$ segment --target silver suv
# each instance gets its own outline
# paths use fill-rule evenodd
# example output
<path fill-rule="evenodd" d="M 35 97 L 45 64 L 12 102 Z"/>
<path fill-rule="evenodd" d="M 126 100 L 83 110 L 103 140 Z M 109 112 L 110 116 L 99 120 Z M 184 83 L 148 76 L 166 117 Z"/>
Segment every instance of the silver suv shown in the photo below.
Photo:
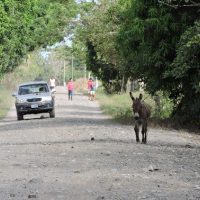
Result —
<path fill-rule="evenodd" d="M 42 81 L 38 81 L 36 82 L 32 82 L 20 84 L 18 88 L 18 92 L 13 94 L 12 96 L 16 97 L 15 103 L 17 115 L 17 120 L 23 120 L 23 116 L 27 114 L 28 114 L 49 113 L 50 117 L 51 118 L 55 118 L 55 105 L 54 107 L 55 102 L 54 91 L 51 91 L 47 83 L 47 82 Z"/>

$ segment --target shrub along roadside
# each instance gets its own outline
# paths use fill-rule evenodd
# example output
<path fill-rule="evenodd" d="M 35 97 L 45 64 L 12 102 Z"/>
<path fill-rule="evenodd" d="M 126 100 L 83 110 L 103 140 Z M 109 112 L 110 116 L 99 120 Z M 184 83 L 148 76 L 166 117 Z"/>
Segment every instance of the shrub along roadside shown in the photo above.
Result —
<path fill-rule="evenodd" d="M 10 91 L 6 89 L 1 86 L 0 87 L 0 95 L 1 93 L 0 98 L 0 119 L 3 119 L 6 115 L 8 111 L 9 110 L 12 103 L 12 99 L 13 101 L 11 94 L 11 92 Z"/>

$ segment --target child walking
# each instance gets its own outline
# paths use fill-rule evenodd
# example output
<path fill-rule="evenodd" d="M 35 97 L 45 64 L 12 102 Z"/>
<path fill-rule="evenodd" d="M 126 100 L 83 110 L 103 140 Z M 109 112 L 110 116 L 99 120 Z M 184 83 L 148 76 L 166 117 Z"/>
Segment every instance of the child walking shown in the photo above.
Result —
<path fill-rule="evenodd" d="M 68 100 L 71 100 L 72 102 L 73 92 L 74 88 L 74 84 L 72 79 L 69 79 L 69 82 L 67 83 L 68 95 Z"/>
<path fill-rule="evenodd" d="M 88 86 L 89 100 L 91 101 L 95 100 L 95 84 L 92 78 L 90 78 L 88 82 Z"/>

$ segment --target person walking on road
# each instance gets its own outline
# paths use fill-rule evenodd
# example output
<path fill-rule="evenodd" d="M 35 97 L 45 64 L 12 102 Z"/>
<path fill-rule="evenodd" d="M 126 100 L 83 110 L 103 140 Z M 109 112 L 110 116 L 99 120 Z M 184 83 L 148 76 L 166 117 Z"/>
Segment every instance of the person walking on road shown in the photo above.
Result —
<path fill-rule="evenodd" d="M 67 84 L 68 94 L 68 100 L 71 100 L 72 101 L 73 94 L 74 88 L 74 84 L 72 79 L 71 78 Z"/>
<path fill-rule="evenodd" d="M 95 99 L 95 84 L 92 78 L 91 77 L 88 81 L 88 90 L 89 100 L 92 101 Z"/>
<path fill-rule="evenodd" d="M 54 77 L 52 76 L 49 81 L 51 91 L 53 89 L 55 89 L 56 83 L 56 81 Z"/>

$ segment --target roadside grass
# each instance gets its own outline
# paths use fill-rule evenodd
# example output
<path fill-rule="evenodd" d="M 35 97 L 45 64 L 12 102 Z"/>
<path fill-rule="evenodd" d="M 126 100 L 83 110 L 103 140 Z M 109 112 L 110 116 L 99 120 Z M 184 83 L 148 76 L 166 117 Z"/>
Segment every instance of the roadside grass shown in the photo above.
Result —
<path fill-rule="evenodd" d="M 1 85 L 0 87 L 0 119 L 3 119 L 6 115 L 9 110 L 12 103 L 12 99 L 11 92 L 3 87 Z"/>
<path fill-rule="evenodd" d="M 111 94 L 113 95 L 105 94 L 104 92 L 100 87 L 97 92 L 97 98 L 104 113 L 109 115 L 115 120 L 120 122 L 124 124 L 131 124 L 133 120 L 132 103 L 132 101 L 129 95 L 129 93 L 120 94 Z M 143 93 L 143 97 L 145 100 L 145 102 L 151 106 L 152 110 L 154 110 L 155 106 L 153 99 L 147 93 Z M 135 92 L 134 91 L 133 96 L 138 97 L 140 92 Z"/>
<path fill-rule="evenodd" d="M 112 117 L 112 119 L 122 124 L 124 124 L 128 125 L 133 124 L 132 99 L 129 97 L 129 93 L 119 94 L 114 94 L 110 95 L 105 93 L 102 88 L 99 88 L 96 97 L 100 104 L 101 108 L 105 114 L 106 114 Z M 176 119 L 172 118 L 170 118 L 170 114 L 171 114 L 173 104 L 169 101 L 169 99 L 163 96 L 162 95 L 161 104 L 161 109 L 159 113 L 155 105 L 155 102 L 151 95 L 147 94 L 149 93 L 142 92 L 143 96 L 143 98 L 146 104 L 150 105 L 151 109 L 151 117 L 149 121 L 150 126 L 153 127 L 159 127 L 169 129 L 184 130 L 189 131 L 195 133 L 199 133 L 200 128 L 200 124 L 194 125 L 196 124 L 184 124 Z M 140 92 L 133 92 L 133 97 L 138 97 Z"/>

